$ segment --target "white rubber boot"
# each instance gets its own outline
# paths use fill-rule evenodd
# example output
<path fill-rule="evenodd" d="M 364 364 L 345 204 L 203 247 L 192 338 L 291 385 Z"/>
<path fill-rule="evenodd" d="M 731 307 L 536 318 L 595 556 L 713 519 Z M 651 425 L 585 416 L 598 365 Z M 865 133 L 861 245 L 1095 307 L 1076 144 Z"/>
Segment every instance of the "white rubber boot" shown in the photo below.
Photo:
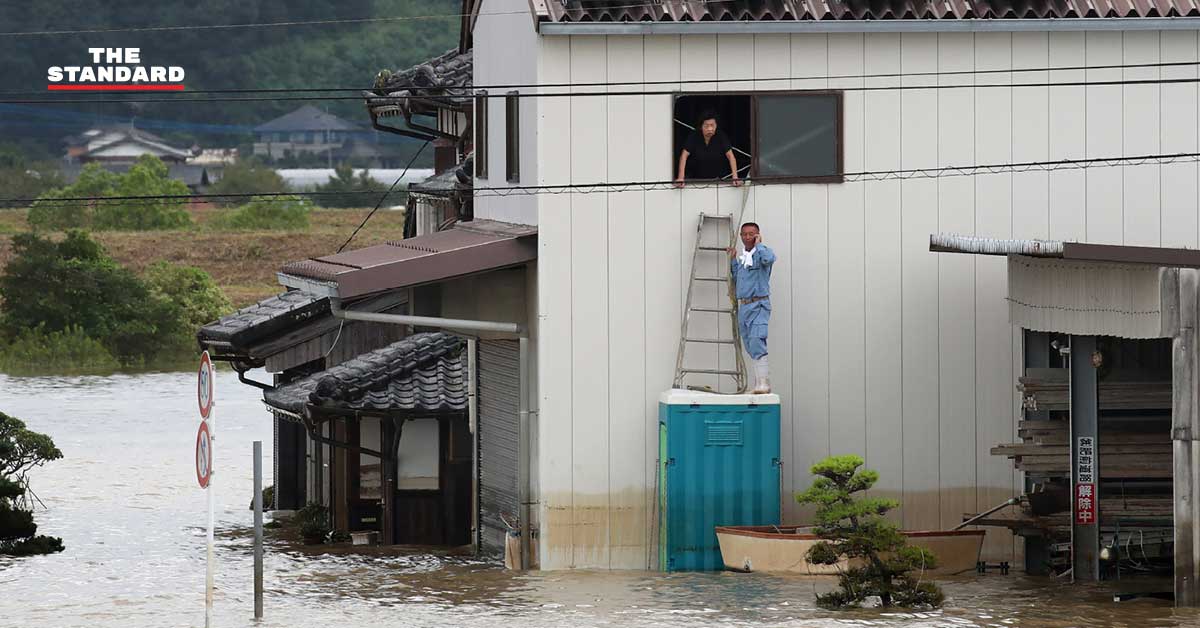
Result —
<path fill-rule="evenodd" d="M 756 382 L 751 394 L 766 394 L 770 392 L 768 356 L 764 356 L 754 361 L 755 381 Z"/>

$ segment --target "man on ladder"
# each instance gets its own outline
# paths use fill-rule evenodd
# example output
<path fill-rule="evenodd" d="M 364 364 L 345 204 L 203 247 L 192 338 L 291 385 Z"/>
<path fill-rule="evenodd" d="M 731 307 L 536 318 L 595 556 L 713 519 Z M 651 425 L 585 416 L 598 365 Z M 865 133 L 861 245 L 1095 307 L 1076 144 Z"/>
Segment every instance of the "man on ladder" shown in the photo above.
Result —
<path fill-rule="evenodd" d="M 734 246 L 727 249 L 730 259 L 731 274 L 735 283 L 739 332 L 745 348 L 754 363 L 755 384 L 752 393 L 757 394 L 770 393 L 767 343 L 768 327 L 771 311 L 769 284 L 772 266 L 776 259 L 774 252 L 763 244 L 759 226 L 751 221 L 740 226 L 740 238 L 743 250 L 739 251 Z"/>

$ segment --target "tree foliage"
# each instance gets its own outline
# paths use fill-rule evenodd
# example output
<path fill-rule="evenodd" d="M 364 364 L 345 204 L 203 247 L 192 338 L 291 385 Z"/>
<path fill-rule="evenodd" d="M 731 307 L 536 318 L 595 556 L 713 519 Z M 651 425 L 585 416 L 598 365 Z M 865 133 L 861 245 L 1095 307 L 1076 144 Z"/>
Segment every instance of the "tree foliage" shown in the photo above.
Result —
<path fill-rule="evenodd" d="M 205 324 L 215 321 L 234 309 L 232 304 L 209 274 L 201 268 L 172 264 L 163 260 L 148 268 L 144 274 L 144 279 L 154 294 L 176 304 L 179 309 L 179 318 L 183 326 L 189 330 L 194 330 Z"/>
<path fill-rule="evenodd" d="M 369 170 L 364 170 L 357 175 L 349 164 L 336 167 L 334 174 L 326 184 L 316 186 L 315 191 L 323 193 L 315 196 L 315 201 L 323 207 L 340 208 L 363 207 L 373 207 L 386 190 L 387 186 L 370 176 Z M 379 194 L 365 194 L 360 192 L 370 190 L 380 190 Z"/>
<path fill-rule="evenodd" d="M 183 182 L 170 178 L 168 167 L 156 157 L 144 154 L 127 172 L 119 174 L 107 171 L 99 163 L 90 163 L 84 166 L 76 183 L 44 192 L 29 209 L 28 221 L 34 228 L 46 230 L 62 230 L 74 228 L 90 228 L 98 230 L 154 230 L 183 228 L 191 224 L 191 219 L 185 208 L 190 191 Z M 138 199 L 123 201 L 99 201 L 89 204 L 65 199 L 88 197 L 126 197 L 130 196 L 177 196 L 183 198 Z"/>
<path fill-rule="evenodd" d="M 139 46 L 144 64 L 184 67 L 187 89 L 357 87 L 367 88 L 378 70 L 407 68 L 444 52 L 457 44 L 460 20 L 452 18 L 262 28 L 212 29 L 83 34 L 40 38 L 36 45 L 10 46 L 5 55 L 6 80 L 10 85 L 42 85 L 48 66 L 92 65 L 87 47 Z M 41 0 L 35 3 L 7 2 L 2 11 L 5 31 L 34 31 L 188 25 L 215 25 L 460 14 L 462 4 L 456 0 L 220 0 L 131 4 L 104 0 Z M 251 128 L 296 108 L 296 101 L 215 102 L 193 108 L 170 103 L 97 103 L 80 112 L 59 113 L 56 107 L 26 107 L 37 115 L 14 115 L 0 121 L 4 135 L 34 137 L 58 155 L 61 137 L 99 123 L 126 123 L 135 116 L 138 125 L 178 145 L 233 146 L 251 140 Z M 361 102 L 329 102 L 331 113 L 363 124 L 366 119 Z M 150 126 L 153 121 L 170 121 L 162 126 Z"/>
<path fill-rule="evenodd" d="M 935 584 L 921 580 L 912 573 L 937 566 L 935 556 L 922 548 L 908 546 L 904 535 L 884 515 L 899 505 L 894 500 L 854 497 L 870 488 L 880 479 L 877 472 L 860 468 L 865 463 L 859 455 L 831 456 L 813 466 L 810 471 L 816 478 L 810 488 L 796 496 L 797 502 L 817 506 L 815 534 L 822 540 L 811 546 L 806 559 L 815 564 L 835 565 L 846 559 L 848 566 L 839 572 L 839 589 L 817 597 L 817 604 L 826 608 L 844 608 L 858 606 L 869 597 L 878 596 L 883 606 L 922 607 L 939 607 L 943 601 L 943 594 Z"/>
<path fill-rule="evenodd" d="M 224 168 L 220 179 L 207 192 L 211 194 L 254 194 L 283 193 L 289 191 L 286 182 L 275 170 L 265 165 L 261 161 L 252 158 L 241 160 Z M 232 206 L 245 203 L 247 198 L 228 198 L 220 201 L 222 206 Z"/>
<path fill-rule="evenodd" d="M 214 224 L 222 229 L 233 230 L 301 230 L 309 227 L 309 215 L 312 205 L 309 201 L 300 197 L 291 195 L 275 197 L 252 197 L 250 201 L 216 218 Z"/>
<path fill-rule="evenodd" d="M 32 511 L 25 506 L 24 498 L 28 490 L 27 474 L 31 469 L 62 457 L 62 453 L 48 436 L 28 429 L 22 421 L 0 412 L 0 554 L 27 555 L 63 551 L 62 539 L 37 535 L 37 526 L 33 520 Z"/>
<path fill-rule="evenodd" d="M 30 328 L 52 332 L 78 329 L 100 342 L 125 365 L 151 361 L 165 353 L 178 352 L 182 338 L 187 339 L 194 330 L 178 298 L 160 290 L 154 290 L 132 272 L 116 263 L 99 244 L 84 232 L 72 230 L 59 242 L 34 234 L 20 234 L 13 237 L 13 256 L 0 277 L 0 298 L 4 299 L 0 313 L 0 336 L 11 340 Z"/>

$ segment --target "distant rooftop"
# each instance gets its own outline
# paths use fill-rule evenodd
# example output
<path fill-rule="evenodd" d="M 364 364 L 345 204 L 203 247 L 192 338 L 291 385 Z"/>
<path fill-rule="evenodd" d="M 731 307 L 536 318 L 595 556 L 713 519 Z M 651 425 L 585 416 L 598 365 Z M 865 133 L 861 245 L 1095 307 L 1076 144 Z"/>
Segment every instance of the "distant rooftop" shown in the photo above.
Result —
<path fill-rule="evenodd" d="M 289 113 L 253 128 L 255 132 L 325 131 L 363 131 L 361 127 L 311 105 L 306 105 Z"/>

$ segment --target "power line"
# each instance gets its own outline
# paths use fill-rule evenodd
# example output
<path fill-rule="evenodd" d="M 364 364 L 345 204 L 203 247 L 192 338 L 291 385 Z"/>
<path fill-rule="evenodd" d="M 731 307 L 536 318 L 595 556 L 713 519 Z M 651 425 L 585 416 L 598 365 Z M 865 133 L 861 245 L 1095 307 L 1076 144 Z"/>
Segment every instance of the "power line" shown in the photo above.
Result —
<path fill-rule="evenodd" d="M 355 229 L 342 245 L 337 250 L 337 254 L 342 251 L 380 208 L 384 199 L 400 182 L 409 169 L 430 142 L 427 139 L 409 161 L 401 173 L 387 190 L 378 200 L 375 206 Z"/>
<path fill-rule="evenodd" d="M 192 30 L 220 30 L 254 28 L 287 27 L 397 22 L 472 17 L 476 14 L 453 13 L 404 16 L 311 20 L 206 25 L 194 24 L 140 27 L 125 27 L 98 29 L 85 29 L 0 32 L 0 36 L 12 37 L 145 32 L 168 32 Z M 531 15 L 531 10 L 520 10 L 479 13 L 477 17 L 485 17 L 505 15 Z M 645 2 L 605 7 L 611 9 L 639 8 L 646 6 Z M 725 0 L 691 0 L 692 2 L 708 4 Z"/>
<path fill-rule="evenodd" d="M 1023 83 L 949 84 L 875 86 L 848 86 L 822 87 L 821 90 L 844 92 L 916 91 L 922 90 L 1032 88 L 1125 86 L 1148 85 L 1189 84 L 1200 83 L 1200 77 L 1188 78 L 1075 81 Z M 70 104 L 103 103 L 214 103 L 270 101 L 363 101 L 387 100 L 392 97 L 334 96 L 321 95 L 305 96 L 284 96 L 209 98 L 143 98 L 127 99 L 115 98 L 93 99 L 42 99 L 0 100 L 0 104 Z M 733 95 L 698 91 L 658 90 L 629 91 L 530 93 L 507 94 L 499 93 L 480 94 L 487 98 L 507 98 L 511 96 L 528 99 L 547 98 L 618 97 L 647 96 L 680 96 Z M 775 90 L 758 90 L 753 93 L 759 95 L 783 94 L 812 90 L 779 89 Z M 446 101 L 462 99 L 456 96 L 428 95 L 420 97 L 429 101 Z M 755 79 L 737 79 L 736 82 L 753 82 Z M 785 79 L 759 79 L 764 80 L 789 80 Z"/>
<path fill-rule="evenodd" d="M 842 182 L 902 180 L 1028 172 L 1046 172 L 1092 168 L 1200 162 L 1200 152 L 1148 154 L 1144 155 L 998 163 L 850 172 L 842 174 Z M 626 182 L 600 182 L 500 187 L 477 187 L 470 190 L 477 196 L 501 196 L 583 194 L 634 191 L 670 190 L 676 184 L 671 180 L 646 180 Z M 58 199 L 45 199 L 42 203 L 76 202 L 93 203 L 118 203 L 163 200 L 193 200 L 200 199 L 260 196 L 266 198 L 323 194 L 351 195 L 388 193 L 390 190 L 357 190 L 341 192 L 311 192 L 169 195 L 157 195 L 106 197 L 73 197 Z M 803 179 L 794 177 L 756 177 L 750 181 L 762 183 L 804 183 Z M 691 181 L 685 185 L 689 188 L 705 189 L 729 185 L 718 181 Z M 38 199 L 0 198 L 0 204 L 34 203 Z"/>
<path fill-rule="evenodd" d="M 167 32 L 197 30 L 222 30 L 256 28 L 357 24 L 398 22 L 439 19 L 461 18 L 468 16 L 463 14 L 428 14 L 428 15 L 312 20 L 206 25 L 194 24 L 163 26 L 108 28 L 104 29 L 86 29 L 0 32 L 0 36 L 13 37 L 63 35 L 98 34 L 144 32 Z M 500 15 L 529 14 L 528 10 L 489 13 L 486 15 Z"/>
<path fill-rule="evenodd" d="M 1129 69 L 1147 69 L 1200 66 L 1200 61 L 1171 62 L 1033 67 L 1024 67 L 1007 69 L 951 70 L 940 71 L 849 74 L 821 76 L 794 76 L 633 81 L 582 82 L 578 83 L 521 83 L 461 86 L 400 84 L 386 87 L 394 91 L 431 91 L 451 89 L 484 91 L 504 89 L 571 88 L 647 85 L 667 85 L 718 84 L 756 82 L 841 80 L 929 77 L 1078 71 Z M 185 94 L 293 93 L 324 92 L 351 92 L 359 94 L 376 88 L 353 87 L 259 88 L 221 88 L 186 90 Z M 0 91 L 0 96 L 42 96 L 46 92 L 32 91 Z M 121 90 L 128 94 L 149 93 L 162 93 L 155 90 Z M 378 98 L 389 98 L 385 94 Z"/>

